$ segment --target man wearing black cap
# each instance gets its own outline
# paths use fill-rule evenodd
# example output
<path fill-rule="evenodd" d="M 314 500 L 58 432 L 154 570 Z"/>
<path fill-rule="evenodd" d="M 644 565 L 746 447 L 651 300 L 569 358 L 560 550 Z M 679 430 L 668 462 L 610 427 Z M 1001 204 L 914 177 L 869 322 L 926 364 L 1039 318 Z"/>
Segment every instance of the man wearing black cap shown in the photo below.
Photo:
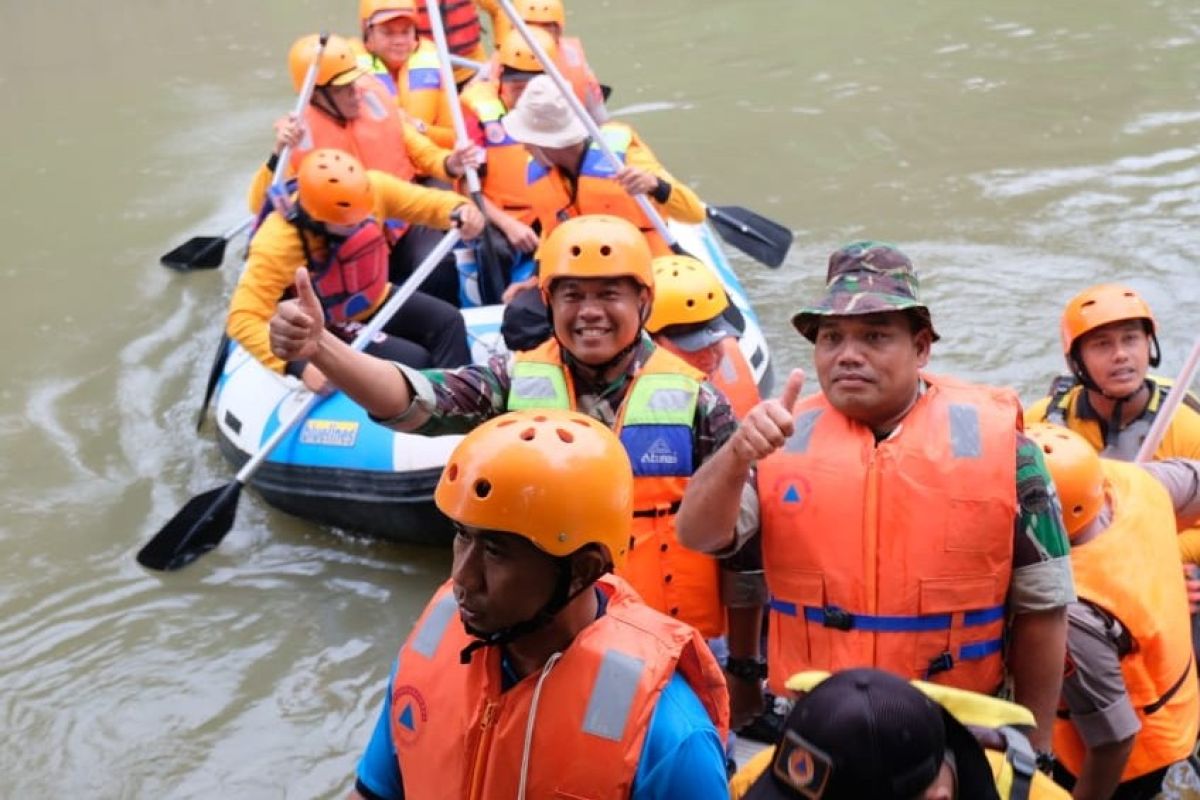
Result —
<path fill-rule="evenodd" d="M 1044 776 L 1035 775 L 1033 751 L 1026 738 L 1014 726 L 1028 726 L 1034 721 L 1028 710 L 1006 702 L 928 684 L 912 685 L 893 675 L 874 669 L 852 669 L 826 678 L 823 673 L 802 673 L 788 682 L 794 689 L 805 692 L 792 711 L 775 749 L 750 763 L 731 783 L 732 796 L 741 800 L 789 800 L 802 797 L 814 800 L 932 800 L 1069 797 Z M 993 750 L 987 753 L 974 733 L 976 729 Z"/>
<path fill-rule="evenodd" d="M 1012 391 L 974 385 L 924 372 L 936 334 L 928 307 L 918 299 L 918 282 L 910 260 L 893 245 L 858 241 L 831 255 L 825 296 L 792 317 L 797 330 L 812 343 L 821 393 L 799 399 L 804 373 L 794 369 L 781 398 L 762 402 L 747 415 L 737 433 L 692 477 L 678 516 L 677 533 L 683 545 L 720 556 L 738 548 L 748 519 L 760 519 L 765 575 L 770 592 L 769 685 L 779 695 L 788 676 L 807 669 L 837 670 L 868 666 L 985 694 L 997 693 L 1010 679 L 1016 701 L 1032 710 L 1039 726 L 1030 736 L 1049 767 L 1050 734 L 1061 683 L 1066 633 L 1065 608 L 1075 597 L 1061 514 L 1039 449 L 1018 431 L 1020 406 Z"/>

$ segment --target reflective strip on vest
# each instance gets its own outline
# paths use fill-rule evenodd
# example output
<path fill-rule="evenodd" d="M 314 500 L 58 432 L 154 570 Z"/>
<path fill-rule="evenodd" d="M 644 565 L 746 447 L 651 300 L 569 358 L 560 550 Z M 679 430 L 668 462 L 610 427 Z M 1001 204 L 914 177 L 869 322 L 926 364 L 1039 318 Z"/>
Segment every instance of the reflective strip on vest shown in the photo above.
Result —
<path fill-rule="evenodd" d="M 642 660 L 616 650 L 608 650 L 604 655 L 590 694 L 583 724 L 583 732 L 614 741 L 620 741 L 623 737 L 633 700 L 646 665 Z"/>
<path fill-rule="evenodd" d="M 533 185 L 538 181 L 548 176 L 550 169 L 536 159 L 531 158 L 528 163 L 526 177 L 527 185 Z"/>
<path fill-rule="evenodd" d="M 580 168 L 580 177 L 589 177 L 608 178 L 614 176 L 618 170 L 612 164 L 596 142 L 591 142 L 586 153 Z M 625 126 L 610 123 L 603 126 L 601 130 L 605 141 L 621 163 L 625 163 L 626 153 L 632 141 L 632 131 Z"/>
<path fill-rule="evenodd" d="M 685 375 L 664 373 L 658 374 L 641 374 L 635 381 L 625 404 L 619 436 L 629 455 L 635 476 L 690 476 L 694 466 L 692 427 L 698 401 L 699 383 Z"/>
<path fill-rule="evenodd" d="M 448 592 L 429 613 L 421 627 L 412 640 L 411 649 L 427 658 L 433 658 L 449 624 L 457 612 L 457 604 L 452 593 Z"/>
<path fill-rule="evenodd" d="M 803 453 L 807 452 L 812 434 L 823 411 L 822 409 L 814 409 L 801 414 L 795 421 L 793 434 L 784 445 L 787 452 Z"/>
<path fill-rule="evenodd" d="M 531 408 L 555 408 L 566 409 L 570 408 L 570 400 L 565 379 L 561 368 L 555 365 L 522 361 L 516 361 L 512 368 L 512 380 L 507 403 L 507 411 Z"/>
<path fill-rule="evenodd" d="M 979 458 L 982 454 L 982 445 L 978 409 L 969 404 L 949 404 L 949 424 L 952 452 L 955 458 Z"/>
<path fill-rule="evenodd" d="M 407 63 L 408 79 L 408 88 L 412 91 L 428 90 L 441 88 L 440 67 L 436 52 L 423 47 L 417 49 L 409 59 Z"/>
<path fill-rule="evenodd" d="M 378 57 L 371 57 L 370 63 L 365 65 L 379 80 L 384 86 L 390 94 L 394 96 L 398 94 L 398 88 L 385 64 Z"/>

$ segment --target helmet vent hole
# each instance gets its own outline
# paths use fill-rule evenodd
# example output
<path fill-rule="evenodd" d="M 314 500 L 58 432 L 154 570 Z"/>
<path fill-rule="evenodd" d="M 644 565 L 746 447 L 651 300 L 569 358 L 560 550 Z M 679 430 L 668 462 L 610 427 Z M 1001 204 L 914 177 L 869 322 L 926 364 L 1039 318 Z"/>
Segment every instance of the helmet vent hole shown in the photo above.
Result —
<path fill-rule="evenodd" d="M 490 494 L 492 490 L 492 484 L 487 479 L 480 479 L 475 482 L 473 489 L 477 498 L 482 499 L 486 499 Z"/>
<path fill-rule="evenodd" d="M 516 423 L 516 420 L 512 419 L 506 419 L 497 422 L 497 427 L 506 427 Z"/>
<path fill-rule="evenodd" d="M 608 245 L 602 245 L 600 248 L 600 254 L 605 257 L 612 255 L 612 248 Z"/>
<path fill-rule="evenodd" d="M 1081 307 L 1087 307 L 1094 306 L 1097 302 L 1094 300 L 1087 300 L 1081 304 Z"/>
<path fill-rule="evenodd" d="M 556 428 L 556 434 L 561 441 L 568 444 L 573 443 L 574 439 L 574 434 L 567 430 L 562 428 Z"/>
<path fill-rule="evenodd" d="M 570 252 L 572 257 L 577 257 L 581 255 L 581 248 L 577 245 L 575 245 L 570 248 Z"/>
<path fill-rule="evenodd" d="M 446 473 L 445 473 L 447 482 L 451 482 L 455 481 L 458 475 L 458 466 L 456 463 L 452 463 L 446 467 Z"/>
<path fill-rule="evenodd" d="M 689 298 L 686 302 L 687 307 L 691 308 L 692 307 L 696 304 L 694 299 Z"/>
<path fill-rule="evenodd" d="M 1054 450 L 1053 446 L 1045 442 L 1042 446 L 1043 452 L 1047 454 L 1053 454 Z"/>
<path fill-rule="evenodd" d="M 547 421 L 547 417 L 543 415 L 538 415 L 534 417 L 534 421 L 539 423 L 543 423 Z"/>
<path fill-rule="evenodd" d="M 591 427 L 591 423 L 587 421 L 579 419 L 570 420 L 575 424 L 585 428 Z"/>
<path fill-rule="evenodd" d="M 713 300 L 715 296 L 714 297 L 714 293 L 708 291 L 707 295 L 707 299 L 709 300 Z"/>
<path fill-rule="evenodd" d="M 1084 512 L 1084 508 L 1082 504 L 1078 504 L 1072 507 L 1072 516 L 1081 516 Z"/>
<path fill-rule="evenodd" d="M 525 441 L 530 441 L 534 439 L 536 435 L 536 431 L 532 426 L 523 430 L 519 435 L 520 438 Z"/>
<path fill-rule="evenodd" d="M 331 177 L 330 179 L 329 177 L 329 182 L 333 184 L 337 184 L 341 182 L 340 181 L 337 177 Z"/>

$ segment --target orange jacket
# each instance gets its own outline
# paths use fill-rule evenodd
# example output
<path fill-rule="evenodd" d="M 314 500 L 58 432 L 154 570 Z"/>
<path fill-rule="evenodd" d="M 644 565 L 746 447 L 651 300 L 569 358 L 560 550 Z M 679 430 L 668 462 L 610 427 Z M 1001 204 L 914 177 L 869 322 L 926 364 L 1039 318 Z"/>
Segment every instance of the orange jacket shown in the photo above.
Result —
<path fill-rule="evenodd" d="M 534 221 L 531 192 L 526 183 L 527 165 L 530 159 L 523 145 L 510 137 L 500 122 L 507 110 L 500 98 L 496 84 L 488 81 L 470 83 L 460 96 L 462 104 L 477 120 L 482 134 L 480 143 L 486 148 L 487 160 L 481 179 L 481 188 L 484 195 L 507 213 L 528 225 Z"/>
<path fill-rule="evenodd" d="M 439 0 L 439 7 L 449 50 L 452 54 L 476 61 L 482 62 L 487 60 L 487 53 L 483 46 L 478 11 L 473 0 Z M 432 41 L 433 37 L 426 3 L 422 0 L 417 3 L 417 32 L 420 38 Z M 454 67 L 454 75 L 456 82 L 461 83 L 472 76 L 475 72 L 470 68 Z"/>
<path fill-rule="evenodd" d="M 760 463 L 757 480 L 762 507 L 764 572 L 770 592 L 769 681 L 776 694 L 784 691 L 787 677 L 802 670 L 874 666 L 908 678 L 931 680 L 982 693 L 994 693 L 1002 679 L 1001 651 L 1006 598 L 1011 576 L 1016 501 L 1015 452 L 1020 409 L 1011 391 L 971 385 L 947 378 L 922 375 L 929 388 L 908 413 L 894 435 L 876 445 L 872 430 L 840 414 L 820 393 L 801 401 L 795 433 L 783 449 Z"/>
<path fill-rule="evenodd" d="M 736 417 L 740 420 L 761 400 L 756 380 L 735 337 L 727 337 L 721 341 L 722 358 L 717 368 L 710 377 L 711 382 L 726 396 Z"/>
<path fill-rule="evenodd" d="M 635 480 L 634 527 L 628 559 L 619 574 L 633 585 L 649 606 L 692 625 L 708 638 L 723 634 L 726 616 L 720 598 L 719 566 L 714 558 L 680 546 L 675 537 L 675 516 L 693 468 L 692 430 L 701 373 L 664 349 L 656 347 L 628 390 L 613 428 L 629 453 Z M 516 353 L 507 410 L 522 408 L 576 408 L 570 371 L 563 366 L 558 342 L 552 337 L 534 350 Z"/>
<path fill-rule="evenodd" d="M 607 575 L 595 585 L 608 597 L 607 612 L 577 635 L 541 684 L 530 746 L 527 792 L 529 798 L 628 798 L 649 723 L 661 690 L 677 670 L 696 692 L 724 740 L 728 724 L 728 697 L 721 669 L 696 631 L 646 608 L 623 580 Z M 495 647 L 477 651 L 468 665 L 460 664 L 459 652 L 474 640 L 464 631 L 448 581 L 434 597 L 402 649 L 391 689 L 392 736 L 407 797 L 465 799 L 517 797 L 531 704 L 542 673 L 529 674 L 505 692 L 501 690 L 500 651 Z"/>
<path fill-rule="evenodd" d="M 623 217 L 639 227 L 645 234 L 655 256 L 670 255 L 671 251 L 636 202 L 612 177 L 616 173 L 596 143 L 590 143 L 584 156 L 578 177 L 568 178 L 558 168 L 551 169 L 532 159 L 529 163 L 527 181 L 531 188 L 535 213 L 542 226 L 542 236 L 548 235 L 561 221 L 585 214 L 610 214 Z M 630 127 L 622 123 L 610 122 L 600 128 L 607 143 L 623 164 L 644 169 L 670 184 L 671 191 L 666 203 L 660 204 L 650 199 L 661 216 L 689 223 L 699 223 L 705 219 L 704 206 L 691 189 L 676 180 L 658 163 L 653 154 Z"/>
<path fill-rule="evenodd" d="M 1120 780 L 1127 781 L 1186 758 L 1195 746 L 1200 720 L 1200 698 L 1192 654 L 1190 620 L 1174 535 L 1175 523 L 1172 502 L 1164 487 L 1141 467 L 1106 459 L 1102 463 L 1115 519 L 1101 535 L 1071 548 L 1070 555 L 1078 596 L 1117 617 L 1136 643 L 1131 652 L 1122 656 L 1121 667 L 1128 695 L 1142 726 Z M 1087 749 L 1062 709 L 1054 727 L 1054 749 L 1064 767 L 1079 776 Z"/>

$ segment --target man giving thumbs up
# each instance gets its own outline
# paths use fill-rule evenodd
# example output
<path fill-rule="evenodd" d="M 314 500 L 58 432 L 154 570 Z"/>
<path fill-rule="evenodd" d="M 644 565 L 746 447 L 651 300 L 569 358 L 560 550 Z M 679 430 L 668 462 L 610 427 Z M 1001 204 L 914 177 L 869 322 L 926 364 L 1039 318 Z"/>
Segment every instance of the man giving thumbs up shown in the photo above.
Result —
<path fill-rule="evenodd" d="M 825 297 L 793 315 L 793 324 L 815 347 L 814 360 L 821 393 L 799 399 L 804 373 L 793 371 L 780 398 L 763 401 L 749 413 L 736 434 L 691 478 L 677 518 L 677 534 L 684 546 L 722 555 L 739 545 L 733 531 L 747 529 L 746 515 L 758 515 L 769 600 L 768 684 L 779 695 L 788 676 L 800 671 L 868 667 L 990 694 L 1011 674 L 1017 701 L 1032 709 L 1040 725 L 1030 740 L 1047 751 L 1063 668 L 1066 629 L 1065 606 L 1075 598 L 1061 514 L 1038 448 L 1019 432 L 1020 405 L 1012 391 L 978 386 L 924 372 L 936 334 L 928 308 L 918 299 L 918 281 L 910 260 L 894 246 L 858 241 L 831 255 Z"/>

